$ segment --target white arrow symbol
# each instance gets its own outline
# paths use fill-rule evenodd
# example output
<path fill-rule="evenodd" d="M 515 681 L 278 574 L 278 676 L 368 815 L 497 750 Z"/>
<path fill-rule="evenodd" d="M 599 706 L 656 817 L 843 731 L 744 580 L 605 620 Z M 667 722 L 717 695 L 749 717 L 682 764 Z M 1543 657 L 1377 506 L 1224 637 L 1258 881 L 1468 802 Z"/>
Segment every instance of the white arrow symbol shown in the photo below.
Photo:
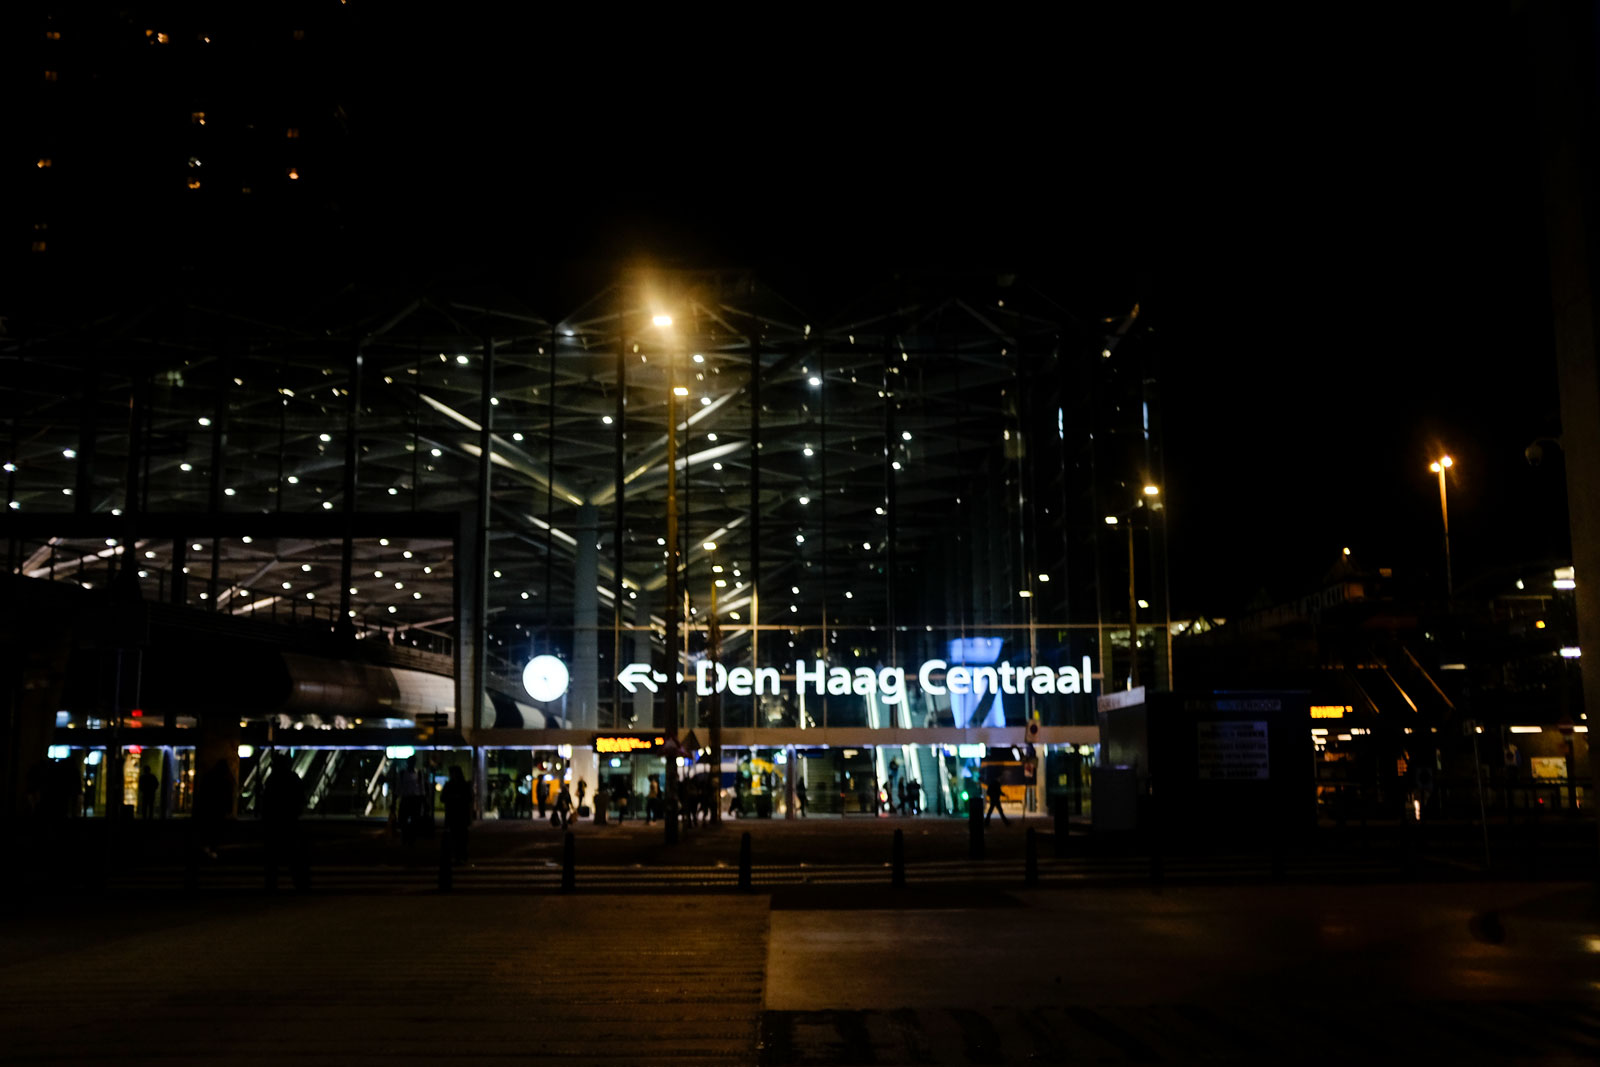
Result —
<path fill-rule="evenodd" d="M 640 685 L 644 686 L 650 693 L 656 693 L 658 689 L 649 665 L 641 663 L 631 663 L 617 675 L 617 679 L 629 693 L 636 693 Z"/>

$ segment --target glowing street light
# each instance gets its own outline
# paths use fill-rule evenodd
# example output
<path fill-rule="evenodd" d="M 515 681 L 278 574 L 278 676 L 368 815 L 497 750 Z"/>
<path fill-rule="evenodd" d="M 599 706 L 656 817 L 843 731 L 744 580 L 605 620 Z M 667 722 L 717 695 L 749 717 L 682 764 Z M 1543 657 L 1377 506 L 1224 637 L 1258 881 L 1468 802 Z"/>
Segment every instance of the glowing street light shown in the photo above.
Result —
<path fill-rule="evenodd" d="M 1448 525 L 1447 491 L 1445 471 L 1453 466 L 1453 460 L 1449 455 L 1445 455 L 1430 464 L 1429 470 L 1437 474 L 1438 479 L 1443 527 L 1444 550 L 1446 567 L 1447 596 L 1453 597 L 1453 586 Z"/>

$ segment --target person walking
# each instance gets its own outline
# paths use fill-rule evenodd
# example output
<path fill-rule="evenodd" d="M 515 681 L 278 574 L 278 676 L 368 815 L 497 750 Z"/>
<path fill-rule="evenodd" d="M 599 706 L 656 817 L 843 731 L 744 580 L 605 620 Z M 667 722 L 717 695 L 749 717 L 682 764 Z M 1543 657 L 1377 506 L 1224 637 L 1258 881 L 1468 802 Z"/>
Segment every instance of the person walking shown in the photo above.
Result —
<path fill-rule="evenodd" d="M 796 784 L 795 793 L 798 804 L 800 817 L 804 818 L 807 814 L 808 796 L 806 782 L 802 779 Z"/>
<path fill-rule="evenodd" d="M 658 775 L 652 774 L 649 777 L 649 789 L 645 805 L 647 826 L 652 825 L 656 818 L 660 817 L 660 787 Z"/>
<path fill-rule="evenodd" d="M 541 774 L 536 787 L 536 798 L 539 818 L 542 822 L 546 817 L 548 807 L 550 799 L 550 782 L 548 776 Z"/>
<path fill-rule="evenodd" d="M 579 778 L 576 786 L 577 794 L 577 813 L 581 818 L 585 813 L 585 802 L 587 791 L 587 785 L 586 780 Z"/>
<path fill-rule="evenodd" d="M 999 812 L 1003 825 L 1009 824 L 1002 805 L 1002 788 L 997 767 L 989 776 L 987 787 L 987 793 L 989 805 L 984 819 L 986 826 L 994 814 Z"/>
<path fill-rule="evenodd" d="M 298 820 L 305 803 L 304 783 L 294 769 L 293 761 L 287 754 L 280 754 L 271 761 L 271 771 L 262 792 L 262 815 L 265 831 L 265 879 L 268 890 L 276 890 L 279 866 L 288 865 L 295 887 L 302 890 L 309 888 L 309 870 L 299 832 Z"/>
<path fill-rule="evenodd" d="M 403 843 L 410 844 L 414 839 L 420 825 L 423 805 L 423 786 L 421 776 L 409 761 L 401 769 L 398 779 L 398 821 Z"/>
<path fill-rule="evenodd" d="M 563 830 L 567 829 L 572 817 L 573 807 L 573 800 L 567 783 L 563 782 L 555 803 L 555 814 L 557 818 L 559 827 Z"/>
<path fill-rule="evenodd" d="M 474 799 L 473 791 L 459 766 L 451 766 L 449 779 L 442 789 L 441 796 L 445 812 L 445 823 L 454 862 L 458 864 L 466 863 L 468 830 L 473 816 Z"/>

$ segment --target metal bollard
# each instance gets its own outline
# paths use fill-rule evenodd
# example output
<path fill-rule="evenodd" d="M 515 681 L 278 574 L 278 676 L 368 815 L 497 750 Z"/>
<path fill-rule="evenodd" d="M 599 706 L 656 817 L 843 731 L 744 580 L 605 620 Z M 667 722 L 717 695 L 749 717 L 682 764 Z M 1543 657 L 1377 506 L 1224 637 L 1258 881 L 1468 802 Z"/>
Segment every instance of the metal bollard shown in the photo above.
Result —
<path fill-rule="evenodd" d="M 575 839 L 573 834 L 569 829 L 564 836 L 561 887 L 561 892 L 572 892 L 575 888 Z"/>
<path fill-rule="evenodd" d="M 904 834 L 902 829 L 897 829 L 893 832 L 891 865 L 892 869 L 892 885 L 896 888 L 904 888 L 906 883 L 905 876 Z"/>
<path fill-rule="evenodd" d="M 450 836 L 448 828 L 441 836 L 441 843 L 438 867 L 438 889 L 443 892 L 449 892 L 453 886 L 453 863 Z"/>
<path fill-rule="evenodd" d="M 751 833 L 747 831 L 741 834 L 739 862 L 739 888 L 744 891 L 752 889 L 751 856 Z"/>
<path fill-rule="evenodd" d="M 1030 886 L 1037 885 L 1039 881 L 1039 876 L 1036 829 L 1029 827 L 1026 832 L 1025 843 L 1025 884 Z"/>

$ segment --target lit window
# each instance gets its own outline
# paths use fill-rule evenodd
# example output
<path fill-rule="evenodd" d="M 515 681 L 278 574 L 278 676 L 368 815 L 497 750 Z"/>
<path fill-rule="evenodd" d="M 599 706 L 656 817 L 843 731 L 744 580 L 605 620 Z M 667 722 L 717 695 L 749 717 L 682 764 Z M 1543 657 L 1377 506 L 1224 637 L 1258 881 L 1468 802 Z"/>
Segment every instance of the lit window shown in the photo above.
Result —
<path fill-rule="evenodd" d="M 53 159 L 48 157 L 37 159 L 36 166 L 37 168 L 42 169 L 51 168 L 53 165 Z"/>
<path fill-rule="evenodd" d="M 300 136 L 300 129 L 292 127 L 286 129 L 286 139 L 298 139 Z"/>
<path fill-rule="evenodd" d="M 287 177 L 291 180 L 298 180 L 300 177 L 297 167 L 290 167 L 287 171 Z"/>
<path fill-rule="evenodd" d="M 31 243 L 31 250 L 36 253 L 41 253 L 46 251 L 47 246 L 45 241 L 36 240 Z"/>
<path fill-rule="evenodd" d="M 45 37 L 50 40 L 57 40 L 61 39 L 61 35 L 59 31 L 55 31 L 46 31 Z"/>
<path fill-rule="evenodd" d="M 198 179 L 190 179 L 187 183 L 187 187 L 192 190 L 198 190 L 201 186 L 201 181 Z"/>
<path fill-rule="evenodd" d="M 196 124 L 205 125 L 206 121 L 206 114 L 202 111 L 191 112 L 191 121 Z"/>
<path fill-rule="evenodd" d="M 58 81 L 58 72 L 51 70 L 47 70 L 43 72 L 45 81 L 52 82 Z"/>

